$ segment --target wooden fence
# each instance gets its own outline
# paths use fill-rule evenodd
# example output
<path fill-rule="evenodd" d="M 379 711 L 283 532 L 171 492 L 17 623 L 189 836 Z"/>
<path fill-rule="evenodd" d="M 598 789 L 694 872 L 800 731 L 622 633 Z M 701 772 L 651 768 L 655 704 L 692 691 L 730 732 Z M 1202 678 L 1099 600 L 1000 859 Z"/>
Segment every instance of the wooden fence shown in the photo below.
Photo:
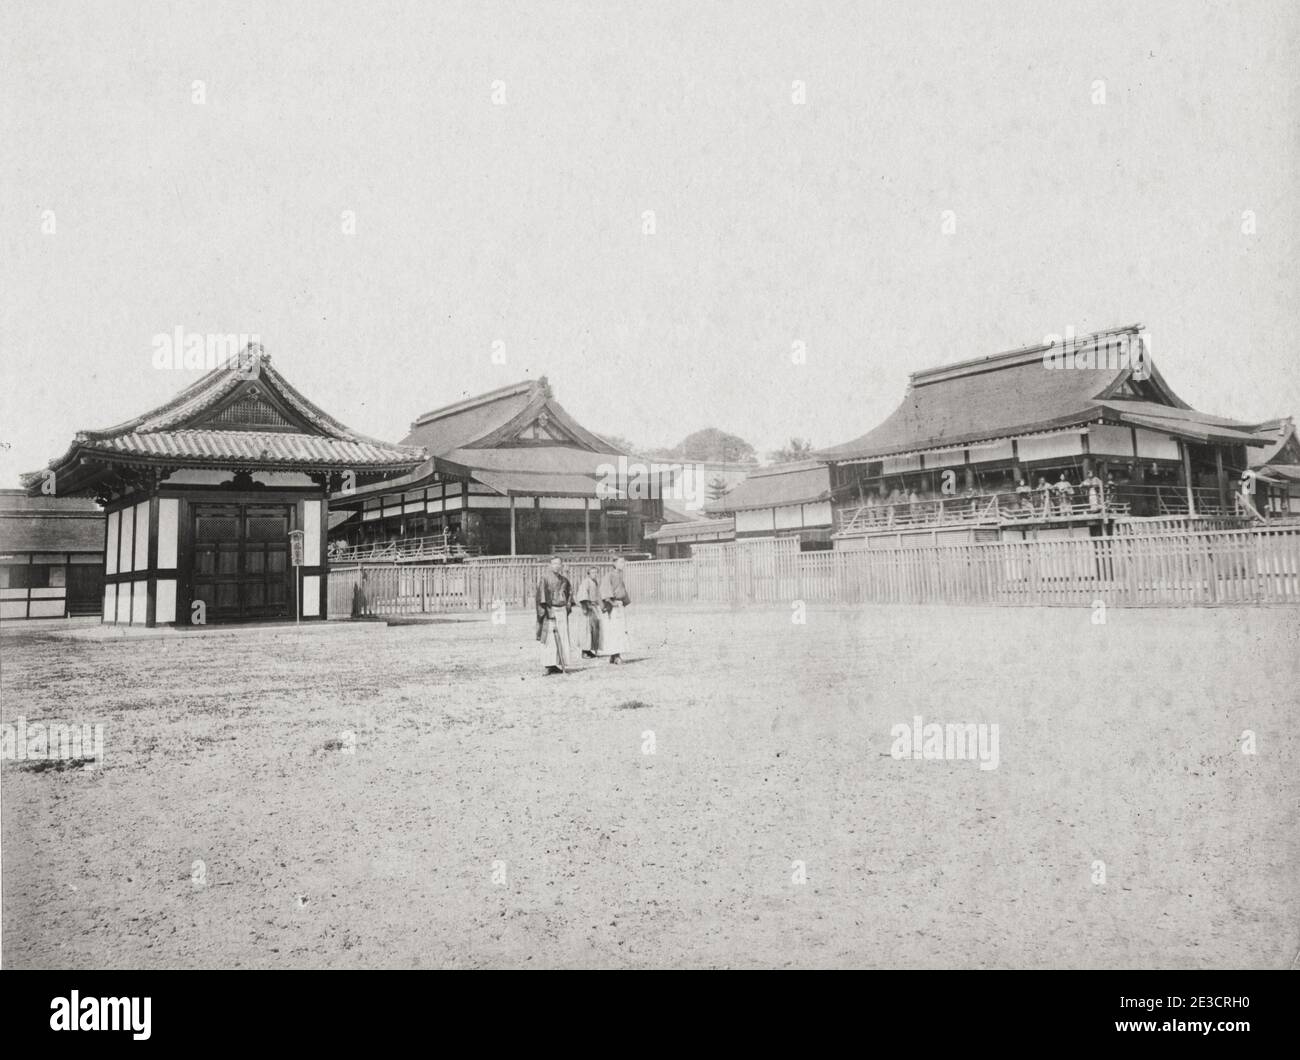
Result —
<path fill-rule="evenodd" d="M 815 604 L 917 603 L 1041 605 L 1176 606 L 1260 603 L 1300 603 L 1300 527 L 1050 540 L 1011 541 L 807 552 L 774 541 L 698 547 L 691 559 L 637 561 L 626 564 L 627 586 L 635 604 L 787 604 L 799 600 Z M 378 616 L 530 606 L 533 590 L 546 564 L 536 560 L 514 563 L 340 567 L 329 572 L 330 617 Z"/>

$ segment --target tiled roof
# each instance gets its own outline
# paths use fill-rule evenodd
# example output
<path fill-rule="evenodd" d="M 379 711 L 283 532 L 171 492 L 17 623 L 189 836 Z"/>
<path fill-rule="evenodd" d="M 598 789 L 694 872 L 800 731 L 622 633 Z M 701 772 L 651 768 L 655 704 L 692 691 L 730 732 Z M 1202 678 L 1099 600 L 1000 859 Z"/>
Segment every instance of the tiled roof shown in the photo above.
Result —
<path fill-rule="evenodd" d="M 775 507 L 826 500 L 831 496 L 828 466 L 822 462 L 804 461 L 799 463 L 758 469 L 721 498 L 706 505 L 706 512 L 732 512 L 740 510 Z"/>
<path fill-rule="evenodd" d="M 901 405 L 877 427 L 855 440 L 818 452 L 818 458 L 833 461 L 874 458 L 929 449 L 949 448 L 1095 421 L 1109 411 L 1111 420 L 1136 423 L 1140 416 L 1161 416 L 1161 429 L 1195 438 L 1220 436 L 1225 440 L 1239 441 L 1235 433 L 1250 430 L 1249 424 L 1193 411 L 1173 393 L 1148 358 L 1149 378 L 1133 383 L 1159 402 L 1123 393 L 1135 376 L 1129 367 L 1046 368 L 1043 356 L 1054 348 L 1043 345 L 914 373 Z M 1080 338 L 1076 349 L 1102 351 L 1121 337 L 1141 334 L 1140 324 Z"/>
<path fill-rule="evenodd" d="M 617 457 L 607 453 L 599 453 L 567 446 L 527 446 L 493 449 L 458 449 L 442 455 L 443 459 L 472 469 L 580 474 L 596 476 L 602 466 L 617 468 Z"/>
<path fill-rule="evenodd" d="M 1255 433 L 1268 442 L 1267 446 L 1250 457 L 1251 466 L 1256 468 L 1265 466 L 1282 455 L 1285 449 L 1288 453 L 1300 453 L 1300 443 L 1296 442 L 1296 430 L 1293 418 L 1289 417 L 1282 419 L 1269 421 L 1257 426 Z"/>
<path fill-rule="evenodd" d="M 432 455 L 443 455 L 453 450 L 467 446 L 499 429 L 527 409 L 541 392 L 540 382 L 525 382 L 502 388 L 426 413 L 412 424 L 404 444 L 424 446 Z"/>
<path fill-rule="evenodd" d="M 571 436 L 575 445 L 599 452 L 617 455 L 620 451 L 576 422 L 551 395 L 548 384 L 541 380 L 518 383 L 452 404 L 425 414 L 413 423 L 403 444 L 425 447 L 432 456 L 446 456 L 455 450 L 469 448 L 485 449 L 511 441 L 511 437 L 544 411 L 559 430 Z"/>
<path fill-rule="evenodd" d="M 291 468 L 307 470 L 399 471 L 414 467 L 428 457 L 422 449 L 390 444 L 353 431 L 306 399 L 274 368 L 261 346 L 252 346 L 241 353 L 239 363 L 214 369 L 158 407 L 108 429 L 80 431 L 66 452 L 49 464 L 63 488 L 80 489 L 87 473 L 83 457 L 102 462 L 158 462 L 183 466 L 255 469 Z M 34 491 L 45 476 L 41 471 L 22 476 L 27 490 Z M 246 415 L 240 408 L 256 411 Z"/>
<path fill-rule="evenodd" d="M 96 441 L 86 448 L 130 455 L 237 464 L 272 464 L 284 466 L 355 468 L 381 466 L 410 466 L 413 459 L 382 443 L 344 440 L 292 433 L 207 430 L 177 430 L 149 433 L 132 433 Z"/>
<path fill-rule="evenodd" d="M 479 469 L 474 472 L 473 478 L 502 494 L 584 497 L 608 497 L 617 495 L 611 488 L 598 491 L 598 479 L 593 476 L 578 474 L 548 473 L 532 473 L 524 471 L 492 471 Z"/>
<path fill-rule="evenodd" d="M 15 491 L 5 490 L 0 498 L 0 553 L 27 552 L 103 552 L 105 537 L 104 512 L 92 501 L 78 498 L 13 496 Z"/>
<path fill-rule="evenodd" d="M 664 524 L 658 531 L 645 535 L 646 539 L 664 542 L 680 542 L 728 539 L 734 536 L 734 519 L 730 517 L 701 520 L 694 520 Z"/>

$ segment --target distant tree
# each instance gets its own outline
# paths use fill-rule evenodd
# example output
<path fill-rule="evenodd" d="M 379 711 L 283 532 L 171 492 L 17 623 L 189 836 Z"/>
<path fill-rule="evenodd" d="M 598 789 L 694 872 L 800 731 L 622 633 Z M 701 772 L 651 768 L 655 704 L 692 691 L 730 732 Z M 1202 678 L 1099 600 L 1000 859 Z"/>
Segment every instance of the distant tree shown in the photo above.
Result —
<path fill-rule="evenodd" d="M 639 456 L 645 452 L 643 448 L 633 443 L 621 435 L 613 434 L 600 434 L 597 436 L 612 446 L 622 451 L 635 456 Z"/>
<path fill-rule="evenodd" d="M 813 450 L 811 440 L 795 436 L 791 436 L 787 445 L 779 449 L 769 452 L 768 459 L 774 463 L 788 463 L 809 459 Z"/>
<path fill-rule="evenodd" d="M 730 491 L 730 488 L 722 475 L 716 475 L 706 483 L 706 493 L 709 501 L 718 501 Z"/>
<path fill-rule="evenodd" d="M 756 453 L 752 445 L 735 435 L 716 428 L 705 428 L 689 435 L 677 445 L 665 450 L 656 450 L 653 455 L 657 458 L 669 460 L 711 462 L 745 465 L 752 465 L 758 462 Z"/>

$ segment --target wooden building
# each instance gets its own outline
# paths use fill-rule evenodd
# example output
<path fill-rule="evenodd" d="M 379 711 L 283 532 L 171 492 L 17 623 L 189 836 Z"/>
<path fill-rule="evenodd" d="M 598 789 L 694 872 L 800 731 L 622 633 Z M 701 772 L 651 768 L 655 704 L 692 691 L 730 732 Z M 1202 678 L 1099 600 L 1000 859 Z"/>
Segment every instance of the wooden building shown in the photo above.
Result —
<path fill-rule="evenodd" d="M 544 555 L 559 552 L 643 553 L 646 533 L 663 523 L 663 497 L 667 476 L 649 476 L 649 466 L 578 424 L 559 404 L 544 378 L 508 386 L 428 412 L 413 422 L 403 444 L 425 448 L 429 458 L 408 475 L 361 488 L 336 492 L 331 498 L 331 556 L 338 562 L 388 558 L 400 561 L 457 560 L 475 556 Z"/>
<path fill-rule="evenodd" d="M 93 499 L 41 495 L 31 496 L 23 489 L 0 489 L 0 619 L 57 618 L 99 614 L 104 584 L 104 512 Z"/>
<path fill-rule="evenodd" d="M 323 618 L 326 604 L 326 509 L 329 490 L 408 470 L 423 461 L 424 451 L 385 443 L 355 433 L 304 398 L 276 370 L 260 346 L 252 346 L 231 365 L 211 371 L 163 405 L 109 429 L 79 432 L 65 453 L 43 470 L 23 476 L 29 495 L 91 496 L 104 506 L 104 584 L 100 611 L 105 622 L 148 625 L 294 618 L 300 598 L 302 619 Z M 292 566 L 290 532 L 302 531 L 302 565 Z"/>
<path fill-rule="evenodd" d="M 1255 507 L 1263 517 L 1269 520 L 1300 517 L 1300 442 L 1293 416 L 1265 422 L 1257 426 L 1254 432 L 1268 443 L 1265 447 L 1252 454 L 1250 467 L 1254 475 Z"/>
<path fill-rule="evenodd" d="M 1140 521 L 1207 526 L 1242 524 L 1233 494 L 1250 450 L 1266 445 L 1249 424 L 1193 410 L 1172 391 L 1152 362 L 1140 324 L 1073 339 L 1068 347 L 1039 345 L 913 373 L 902 403 L 883 423 L 857 439 L 816 454 L 830 465 L 836 512 L 836 548 L 892 543 L 1084 536 L 1123 531 Z"/>
<path fill-rule="evenodd" d="M 831 547 L 832 517 L 830 471 L 826 464 L 813 459 L 791 463 L 757 468 L 721 498 L 705 505 L 706 512 L 720 516 L 730 516 L 734 522 L 735 539 L 767 537 L 797 537 L 802 550 Z"/>
<path fill-rule="evenodd" d="M 690 558 L 699 545 L 725 543 L 735 540 L 735 521 L 731 516 L 712 518 L 687 518 L 666 522 L 657 530 L 647 535 L 647 540 L 653 545 L 657 559 L 673 559 Z"/>

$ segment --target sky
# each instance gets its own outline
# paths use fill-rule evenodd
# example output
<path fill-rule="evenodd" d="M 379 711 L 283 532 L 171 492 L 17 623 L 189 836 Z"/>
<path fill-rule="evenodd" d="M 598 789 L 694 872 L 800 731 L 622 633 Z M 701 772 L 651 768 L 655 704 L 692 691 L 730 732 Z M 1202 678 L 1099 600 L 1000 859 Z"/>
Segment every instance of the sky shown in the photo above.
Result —
<path fill-rule="evenodd" d="M 163 402 L 200 372 L 154 367 L 155 335 L 256 334 L 287 379 L 330 414 L 366 434 L 396 442 L 423 411 L 544 373 L 560 402 L 586 426 L 653 448 L 710 425 L 739 434 L 763 453 L 795 434 L 827 447 L 864 434 L 901 402 L 910 371 L 1041 342 L 1045 335 L 1145 323 L 1156 365 L 1176 392 L 1196 409 L 1251 421 L 1300 413 L 1298 241 L 1300 6 L 1293 3 L 703 3 L 23 3 L 1 0 L 0 18 L 0 486 L 62 454 L 77 430 L 109 427 Z"/>

